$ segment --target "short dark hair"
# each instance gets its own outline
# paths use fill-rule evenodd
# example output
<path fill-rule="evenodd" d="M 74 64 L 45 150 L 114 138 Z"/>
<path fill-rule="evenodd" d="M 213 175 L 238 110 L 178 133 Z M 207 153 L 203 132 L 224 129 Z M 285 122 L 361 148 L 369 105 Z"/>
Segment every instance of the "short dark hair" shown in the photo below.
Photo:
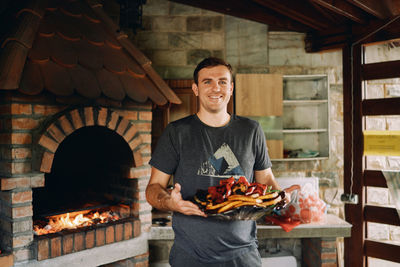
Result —
<path fill-rule="evenodd" d="M 210 57 L 203 59 L 197 66 L 194 71 L 193 77 L 196 84 L 198 84 L 198 74 L 201 69 L 206 68 L 218 66 L 222 65 L 223 66 L 227 67 L 230 73 L 231 78 L 231 82 L 233 78 L 232 69 L 232 68 L 230 64 L 219 58 L 213 57 Z"/>

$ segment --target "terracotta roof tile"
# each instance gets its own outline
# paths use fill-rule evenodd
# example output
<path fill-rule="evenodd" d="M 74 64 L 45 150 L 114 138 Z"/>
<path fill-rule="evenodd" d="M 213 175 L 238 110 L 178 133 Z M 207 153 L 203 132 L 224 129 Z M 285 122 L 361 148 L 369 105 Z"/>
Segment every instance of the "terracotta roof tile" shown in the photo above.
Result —
<path fill-rule="evenodd" d="M 7 38 L 6 37 L 3 43 L 2 42 L 2 47 L 4 47 L 8 41 L 15 41 L 19 42 L 27 48 L 31 48 L 33 42 L 35 38 L 36 32 L 41 18 L 38 16 L 32 13 L 28 12 L 23 12 L 20 16 L 21 23 L 22 27 L 21 26 L 17 26 Z"/>
<path fill-rule="evenodd" d="M 99 87 L 98 82 L 96 76 L 94 72 L 83 67 L 79 65 L 75 67 L 70 69 L 67 69 L 71 76 L 72 81 L 74 85 L 75 90 L 81 95 L 88 98 L 96 98 L 100 96 L 101 94 L 101 90 Z"/>
<path fill-rule="evenodd" d="M 55 29 L 56 33 L 65 39 L 73 41 L 77 41 L 81 39 L 82 35 L 81 31 L 82 19 L 81 17 L 77 17 L 68 15 L 61 9 L 53 12 L 53 14 L 49 15 L 54 17 L 56 18 L 52 20 L 55 22 Z"/>
<path fill-rule="evenodd" d="M 44 81 L 45 89 L 59 96 L 66 96 L 71 95 L 74 91 L 72 82 L 69 74 L 65 68 L 57 64 L 50 60 L 40 64 L 41 73 L 44 74 Z"/>
<path fill-rule="evenodd" d="M 32 1 L 28 3 L 26 7 L 21 9 L 16 15 L 16 17 L 19 17 L 19 15 L 26 11 L 27 12 L 29 12 L 41 18 L 42 18 L 45 12 L 45 5 L 47 1 L 48 0 L 39 0 L 35 1 Z"/>
<path fill-rule="evenodd" d="M 104 38 L 105 37 L 104 41 L 105 39 L 105 44 L 111 47 L 112 48 L 117 49 L 121 49 L 122 47 L 121 45 L 116 38 L 106 33 L 105 34 Z"/>
<path fill-rule="evenodd" d="M 61 6 L 62 6 L 65 1 L 61 0 L 50 0 L 52 1 L 48 1 L 46 6 L 46 10 L 54 11 L 52 10 L 57 9 Z"/>
<path fill-rule="evenodd" d="M 104 95 L 114 100 L 120 101 L 125 98 L 126 94 L 122 84 L 119 78 L 118 74 L 111 73 L 103 68 L 96 72 L 97 79 L 102 92 Z"/>
<path fill-rule="evenodd" d="M 157 86 L 163 94 L 170 102 L 175 103 L 181 103 L 181 101 L 180 100 L 172 90 L 168 90 L 169 87 L 168 86 L 155 71 L 149 64 L 143 66 L 147 74 L 151 79 L 153 83 Z"/>
<path fill-rule="evenodd" d="M 8 43 L 4 48 L 0 50 L 2 56 L 0 59 L 0 89 L 14 89 L 18 88 L 21 78 L 21 74 L 23 70 L 28 52 L 27 48 L 18 42 L 13 41 Z"/>
<path fill-rule="evenodd" d="M 38 29 L 37 35 L 49 37 L 52 36 L 54 36 L 56 32 L 56 25 L 55 20 L 56 22 L 57 18 L 54 14 L 54 12 L 46 12 L 42 19 Z"/>
<path fill-rule="evenodd" d="M 82 18 L 82 5 L 80 1 L 66 1 L 60 6 L 59 10 L 69 16 Z"/>
<path fill-rule="evenodd" d="M 35 40 L 33 44 L 32 49 L 29 50 L 28 56 L 32 61 L 37 62 L 37 63 L 42 62 L 42 63 L 49 60 L 51 55 L 51 51 L 52 47 L 49 41 L 48 42 L 49 38 L 38 35 Z"/>
<path fill-rule="evenodd" d="M 52 48 L 51 51 L 51 59 L 60 65 L 64 67 L 70 68 L 75 67 L 78 61 L 78 56 L 73 43 L 72 41 L 66 40 L 61 37 L 57 35 L 53 36 L 55 37 L 48 38 L 51 43 Z"/>
<path fill-rule="evenodd" d="M 106 68 L 108 71 L 113 72 L 119 74 L 123 74 L 125 73 L 127 69 L 127 65 L 126 60 L 127 62 L 127 57 L 125 56 L 121 50 L 112 48 L 108 46 L 104 46 L 103 49 L 103 56 L 104 64 L 103 62 L 104 68 Z"/>
<path fill-rule="evenodd" d="M 140 79 L 142 85 L 146 90 L 148 96 L 158 105 L 164 105 L 167 103 L 167 99 L 165 97 L 159 90 L 154 90 L 157 89 L 156 85 L 152 82 L 148 76 L 146 76 L 146 79 Z"/>
<path fill-rule="evenodd" d="M 59 97 L 73 99 L 75 93 L 87 98 L 102 98 L 106 97 L 113 101 L 122 101 L 127 97 L 138 102 L 144 102 L 150 99 L 158 105 L 163 105 L 168 102 L 181 103 L 179 99 L 151 67 L 151 62 L 128 40 L 128 36 L 119 30 L 117 25 L 103 12 L 101 4 L 95 1 L 90 1 L 91 7 L 85 0 L 49 0 L 47 5 L 43 6 L 44 0 L 28 0 L 31 6 L 19 11 L 20 21 L 26 21 L 15 26 L 14 35 L 10 35 L 0 57 L 0 89 L 18 89 L 23 93 L 32 95 L 41 93 L 44 88 Z"/>
<path fill-rule="evenodd" d="M 131 75 L 139 78 L 143 78 L 146 75 L 144 71 L 134 59 L 127 61 L 127 70 Z"/>
<path fill-rule="evenodd" d="M 86 40 L 82 40 L 80 41 L 75 43 L 74 42 L 76 51 L 77 51 L 78 59 L 79 64 L 87 68 L 99 70 L 103 67 L 102 47 L 96 46 L 87 42 Z"/>
<path fill-rule="evenodd" d="M 135 100 L 139 102 L 144 102 L 148 99 L 148 95 L 146 91 L 147 90 L 142 82 L 144 78 L 136 78 L 126 73 L 122 75 L 119 76 L 124 87 L 126 93 L 130 98 Z"/>
<path fill-rule="evenodd" d="M 104 29 L 102 28 L 100 23 L 94 23 L 88 20 L 83 19 L 81 20 L 82 24 L 80 26 L 80 30 L 82 34 L 82 38 L 87 40 L 90 43 L 95 44 L 93 45 L 103 46 L 105 37 Z"/>
<path fill-rule="evenodd" d="M 35 63 L 28 59 L 25 65 L 24 70 L 20 84 L 20 88 L 19 90 L 23 93 L 30 95 L 34 95 L 38 94 L 43 90 L 44 86 L 43 78 L 41 72 L 40 74 L 40 69 L 39 64 Z"/>
<path fill-rule="evenodd" d="M 92 8 L 85 2 L 81 1 L 76 1 L 76 3 L 78 3 L 80 7 L 79 7 L 82 14 L 84 18 L 94 23 L 101 23 L 101 21 L 98 17 L 94 12 Z"/>

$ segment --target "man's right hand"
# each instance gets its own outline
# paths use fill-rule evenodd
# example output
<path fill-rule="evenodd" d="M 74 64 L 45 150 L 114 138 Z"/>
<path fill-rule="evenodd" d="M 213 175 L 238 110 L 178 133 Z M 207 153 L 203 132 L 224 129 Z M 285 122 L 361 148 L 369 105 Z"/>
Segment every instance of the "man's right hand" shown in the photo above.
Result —
<path fill-rule="evenodd" d="M 196 215 L 206 217 L 205 213 L 199 209 L 199 207 L 190 201 L 186 201 L 182 199 L 181 190 L 181 185 L 177 183 L 172 191 L 168 192 L 166 188 L 169 180 L 170 179 L 170 175 L 152 167 L 151 177 L 149 183 L 146 188 L 146 199 L 151 205 L 157 209 L 165 211 L 170 211 L 179 212 L 186 215 Z"/>
<path fill-rule="evenodd" d="M 173 211 L 179 212 L 186 215 L 195 215 L 199 216 L 206 217 L 206 214 L 202 211 L 200 210 L 198 206 L 190 201 L 187 201 L 182 199 L 181 190 L 181 185 L 178 183 L 176 183 L 173 190 L 171 191 L 170 196 L 169 198 L 165 198 L 164 201 L 166 201 L 165 205 L 170 209 Z"/>

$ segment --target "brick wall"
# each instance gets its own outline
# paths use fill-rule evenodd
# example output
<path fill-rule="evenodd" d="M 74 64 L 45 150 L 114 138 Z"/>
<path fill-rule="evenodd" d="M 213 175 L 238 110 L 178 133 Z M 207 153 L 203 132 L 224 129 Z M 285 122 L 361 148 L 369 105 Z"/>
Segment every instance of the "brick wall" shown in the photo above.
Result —
<path fill-rule="evenodd" d="M 60 256 L 92 248 L 97 246 L 101 246 L 112 243 L 130 239 L 139 236 L 141 232 L 140 225 L 140 220 L 136 219 L 129 219 L 127 220 L 121 220 L 106 226 L 101 225 L 88 228 L 83 231 L 72 230 L 64 231 L 61 233 L 52 234 L 36 238 L 34 245 L 35 255 L 37 252 L 37 260 L 43 260 Z"/>
<path fill-rule="evenodd" d="M 142 267 L 149 266 L 149 253 L 144 253 L 146 254 L 139 255 L 135 257 L 119 261 L 114 263 L 103 265 L 100 267 Z"/>
<path fill-rule="evenodd" d="M 135 200 L 133 206 L 134 214 L 141 220 L 131 224 L 132 236 L 137 236 L 142 231 L 148 231 L 151 224 L 151 208 L 145 200 L 144 191 L 150 175 L 150 167 L 148 163 L 151 153 L 151 128 L 152 116 L 150 103 L 140 104 L 129 101 L 119 106 L 102 107 L 95 103 L 90 103 L 86 106 L 81 104 L 76 106 L 46 94 L 38 96 L 28 96 L 13 92 L 2 92 L 0 96 L 0 240 L 0 249 L 4 252 L 12 252 L 15 262 L 36 258 L 32 225 L 33 208 L 32 203 L 32 189 L 45 186 L 45 173 L 50 172 L 53 159 L 58 146 L 68 135 L 81 127 L 95 125 L 107 127 L 123 137 L 132 150 L 134 163 L 126 177 L 129 190 L 124 190 L 124 194 L 129 194 L 130 198 Z M 59 249 L 49 250 L 47 257 L 51 257 L 90 246 L 90 242 L 85 242 L 81 247 L 76 233 L 48 240 L 50 249 L 52 244 Z M 120 237 L 119 226 L 104 229 L 104 244 Z M 95 242 L 100 242 L 102 230 L 98 230 L 98 237 Z M 124 225 L 124 233 L 130 233 L 126 230 Z M 109 233 L 112 229 L 113 235 Z"/>
<path fill-rule="evenodd" d="M 336 246 L 336 238 L 310 238 L 306 239 L 302 239 L 302 266 L 307 267 L 334 267 L 338 266 Z"/>

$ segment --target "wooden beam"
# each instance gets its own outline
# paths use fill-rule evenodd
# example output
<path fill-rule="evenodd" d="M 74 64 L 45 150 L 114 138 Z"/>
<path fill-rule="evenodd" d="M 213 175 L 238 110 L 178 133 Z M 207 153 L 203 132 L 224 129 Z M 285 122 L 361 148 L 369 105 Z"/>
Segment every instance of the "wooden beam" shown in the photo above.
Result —
<path fill-rule="evenodd" d="M 318 52 L 326 50 L 330 50 L 342 48 L 347 44 L 349 39 L 351 39 L 351 34 L 346 34 L 345 32 L 341 32 L 343 33 L 329 35 L 321 36 L 317 33 L 309 33 L 306 35 L 305 42 L 305 48 L 307 52 Z"/>
<path fill-rule="evenodd" d="M 256 3 L 251 1 L 229 0 L 221 0 L 217 1 L 213 0 L 171 0 L 171 1 L 208 10 L 241 18 L 265 24 L 270 25 L 276 28 L 277 27 L 282 30 L 290 31 L 303 32 L 307 32 L 313 30 L 310 27 L 288 18 L 264 7 Z"/>
<path fill-rule="evenodd" d="M 398 97 L 396 98 L 372 99 L 364 100 L 362 102 L 362 115 L 365 116 L 372 116 L 393 115 L 400 115 L 400 98 Z"/>
<path fill-rule="evenodd" d="M 396 209 L 395 208 L 383 207 L 368 205 L 367 204 L 364 208 L 364 219 L 369 222 L 400 226 L 400 219 Z"/>
<path fill-rule="evenodd" d="M 375 63 L 363 64 L 362 67 L 362 79 L 365 80 L 383 79 L 396 78 L 400 77 L 400 60 L 395 60 L 397 61 L 390 61 Z"/>
<path fill-rule="evenodd" d="M 378 170 L 365 170 L 364 173 L 364 186 L 368 186 L 379 187 L 387 188 L 387 185 L 385 177 L 383 175 L 382 171 Z"/>
<path fill-rule="evenodd" d="M 359 42 L 362 44 L 369 44 L 400 38 L 400 15 L 389 19 L 382 20 L 377 19 L 368 21 L 366 24 L 362 25 L 357 24 L 352 26 L 352 30 L 351 30 L 353 37 L 351 42 Z"/>
<path fill-rule="evenodd" d="M 353 225 L 350 238 L 345 238 L 345 246 L 344 257 L 346 266 L 359 267 L 365 266 L 365 260 L 363 248 L 363 244 L 366 230 L 363 220 L 363 209 L 365 201 L 364 186 L 362 177 L 363 161 L 363 142 L 362 133 L 361 98 L 361 79 L 360 75 L 361 57 L 361 45 L 352 46 L 348 45 L 343 50 L 342 56 L 343 62 L 343 79 L 344 139 L 344 193 L 350 193 L 357 194 L 359 198 L 359 204 L 345 204 L 345 211 L 346 221 Z"/>
<path fill-rule="evenodd" d="M 252 0 L 255 2 L 265 7 L 273 10 L 281 14 L 317 30 L 321 30 L 329 27 L 330 25 L 328 21 L 322 16 L 317 12 L 315 10 L 308 2 L 300 2 L 296 0 L 283 0 L 279 1 L 271 0 Z"/>
<path fill-rule="evenodd" d="M 310 0 L 318 4 L 327 8 L 336 13 L 346 17 L 351 20 L 357 23 L 363 24 L 367 21 L 366 20 L 362 12 L 356 7 L 343 0 Z"/>
<path fill-rule="evenodd" d="M 366 256 L 390 261 L 400 263 L 400 246 L 398 246 L 391 244 L 369 240 L 366 240 L 365 243 L 364 247 Z"/>
<path fill-rule="evenodd" d="M 336 24 L 338 21 L 339 14 L 334 13 L 328 9 L 327 9 L 316 3 L 312 1 L 308 2 L 316 9 L 327 19 L 331 21 L 331 22 Z"/>
<path fill-rule="evenodd" d="M 342 47 L 348 43 L 360 42 L 360 44 L 371 44 L 383 42 L 388 42 L 400 39 L 400 16 L 384 21 L 378 19 L 369 21 L 366 25 L 348 25 L 352 27 L 338 27 L 321 32 L 311 32 L 305 41 L 306 43 L 306 52 L 318 52 L 331 49 L 333 48 Z"/>
<path fill-rule="evenodd" d="M 390 17 L 391 15 L 386 5 L 382 3 L 384 1 L 368 0 L 346 0 L 350 3 L 360 8 L 366 12 L 380 19 L 386 19 Z"/>

